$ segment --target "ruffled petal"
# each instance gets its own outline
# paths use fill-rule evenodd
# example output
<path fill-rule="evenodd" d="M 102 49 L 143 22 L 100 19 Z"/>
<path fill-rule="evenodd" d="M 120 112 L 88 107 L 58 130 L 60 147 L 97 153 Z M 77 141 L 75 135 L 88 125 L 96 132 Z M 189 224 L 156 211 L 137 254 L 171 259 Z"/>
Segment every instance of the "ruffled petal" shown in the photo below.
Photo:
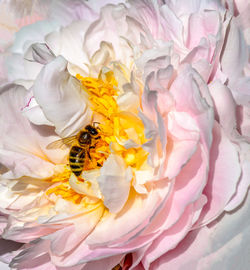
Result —
<path fill-rule="evenodd" d="M 10 49 L 11 54 L 6 59 L 6 64 L 8 71 L 8 77 L 10 81 L 21 80 L 34 80 L 40 71 L 42 67 L 39 63 L 33 62 L 25 58 L 25 54 L 32 44 L 38 42 L 44 42 L 45 35 L 57 28 L 58 24 L 54 22 L 50 21 L 44 21 L 38 22 L 24 27 L 16 34 L 16 38 L 14 43 Z"/>
<path fill-rule="evenodd" d="M 244 66 L 246 65 L 248 57 L 248 52 L 246 43 L 244 39 L 243 33 L 237 25 L 234 18 L 232 18 L 231 22 L 228 27 L 230 27 L 230 31 L 228 31 L 228 35 L 226 39 L 225 38 L 224 51 L 223 49 L 222 54 L 221 63 L 222 71 L 229 76 L 229 80 L 235 82 L 236 78 L 240 77 Z M 237 66 L 237 69 L 233 68 Z"/>
<path fill-rule="evenodd" d="M 198 127 L 194 121 L 188 114 L 180 112 L 170 112 L 168 115 L 168 131 L 169 131 L 168 135 L 171 139 L 171 140 L 167 146 L 167 151 L 166 166 L 165 175 L 171 179 L 177 176 L 180 171 L 183 167 L 188 161 L 195 152 L 200 138 Z"/>
<path fill-rule="evenodd" d="M 236 127 L 236 105 L 231 92 L 229 88 L 217 81 L 216 81 L 212 83 L 211 83 L 209 88 L 215 105 L 215 111 L 216 115 L 215 116 L 228 135 L 231 136 L 231 134 Z"/>
<path fill-rule="evenodd" d="M 210 107 L 212 102 L 211 97 L 206 86 L 199 76 L 189 65 L 185 65 L 181 70 L 179 75 L 176 79 L 171 86 L 170 91 L 172 94 L 176 103 L 176 110 L 182 112 L 186 112 L 195 119 L 200 131 L 200 138 L 203 143 L 207 148 L 208 152 L 212 141 L 212 133 L 213 121 L 214 117 L 212 108 Z"/>
<path fill-rule="evenodd" d="M 1 123 L 0 160 L 1 158 L 1 163 L 11 170 L 5 174 L 5 177 L 20 177 L 24 175 L 36 177 L 47 177 L 53 174 L 54 165 L 48 161 L 46 156 L 41 150 L 38 143 L 40 135 L 37 135 L 34 131 L 28 120 L 21 115 L 21 108 L 24 106 L 23 101 L 26 91 L 23 87 L 11 84 L 1 88 Z M 15 125 L 18 121 L 19 125 Z"/>
<path fill-rule="evenodd" d="M 181 217 L 175 225 L 171 228 L 162 233 L 156 240 L 154 240 L 149 248 L 145 253 L 143 258 L 142 259 L 142 263 L 145 269 L 148 269 L 150 264 L 164 254 L 175 247 L 178 242 L 182 240 L 187 233 L 191 227 L 193 210 L 193 205 L 189 205 L 185 210 Z"/>
<path fill-rule="evenodd" d="M 241 150 L 239 155 L 241 167 L 241 175 L 239 181 L 237 185 L 236 191 L 225 208 L 225 211 L 231 211 L 235 209 L 239 206 L 241 205 L 245 198 L 249 188 L 250 184 L 250 169 L 249 165 L 250 159 L 250 148 L 249 144 L 243 142 L 243 143 L 240 144 L 240 148 Z"/>
<path fill-rule="evenodd" d="M 32 123 L 36 125 L 43 125 L 54 126 L 45 116 L 41 108 L 36 101 L 33 95 L 32 89 L 27 95 L 25 98 L 26 101 L 27 99 L 25 106 L 21 108 L 22 114 Z"/>
<path fill-rule="evenodd" d="M 164 255 L 159 259 L 154 262 L 151 266 L 153 270 L 159 270 L 172 269 L 181 270 L 186 268 L 203 270 L 220 269 L 238 269 L 239 265 L 243 269 L 247 269 L 249 264 L 248 258 L 249 256 L 249 235 L 250 229 L 248 216 L 249 217 L 250 212 L 249 201 L 249 196 L 242 207 L 232 214 L 226 214 L 217 220 L 209 227 L 206 226 L 197 230 L 191 231 L 185 238 L 176 248 Z"/>
<path fill-rule="evenodd" d="M 47 35 L 45 39 L 47 44 L 56 56 L 62 56 L 69 62 L 74 65 L 70 70 L 74 76 L 78 73 L 85 74 L 87 77 L 88 73 L 88 69 L 89 61 L 88 56 L 83 48 L 83 43 L 86 33 L 86 31 L 90 23 L 87 20 L 75 22 L 66 27 L 62 28 Z"/>
<path fill-rule="evenodd" d="M 122 209 L 128 198 L 130 187 L 130 182 L 133 176 L 131 168 L 125 168 L 124 160 L 120 157 L 115 155 L 110 155 L 106 161 L 104 162 L 103 166 L 100 170 L 101 175 L 97 178 L 100 188 L 101 192 L 104 197 L 104 205 L 108 208 L 111 213 L 117 213 Z M 112 171 L 109 169 L 112 168 Z"/>
<path fill-rule="evenodd" d="M 56 0 L 51 2 L 50 9 L 50 19 L 59 22 L 61 26 L 66 26 L 70 24 L 75 21 L 83 20 L 92 21 L 97 18 L 97 14 L 93 9 L 89 7 L 89 3 L 77 0 L 66 0 L 62 2 L 60 0 Z"/>
<path fill-rule="evenodd" d="M 87 98 L 81 90 L 80 83 L 67 72 L 67 62 L 64 58 L 60 56 L 43 68 L 34 85 L 33 91 L 36 101 L 42 109 L 47 119 L 55 125 L 57 134 L 62 137 L 66 137 L 74 134 L 89 123 L 91 119 L 91 113 L 87 103 Z"/>
<path fill-rule="evenodd" d="M 188 162 L 183 168 L 180 173 L 176 178 L 176 180 L 173 186 L 173 190 L 171 190 L 171 194 L 168 199 L 165 203 L 164 206 L 145 231 L 144 234 L 149 234 L 153 232 L 159 233 L 172 227 L 180 219 L 186 208 L 189 204 L 193 203 L 199 199 L 205 186 L 207 181 L 208 159 L 204 151 L 199 144 L 196 151 Z"/>
<path fill-rule="evenodd" d="M 222 213 L 226 206 L 229 201 L 236 191 L 237 184 L 239 180 L 241 173 L 241 169 L 238 154 L 234 146 L 225 135 L 222 129 L 220 129 L 219 125 L 215 122 L 213 133 L 213 143 L 211 148 L 210 157 L 210 169 L 208 177 L 208 181 L 206 186 L 204 190 L 204 194 L 208 197 L 208 202 L 205 206 L 198 222 L 198 225 L 206 224 L 215 218 Z"/>

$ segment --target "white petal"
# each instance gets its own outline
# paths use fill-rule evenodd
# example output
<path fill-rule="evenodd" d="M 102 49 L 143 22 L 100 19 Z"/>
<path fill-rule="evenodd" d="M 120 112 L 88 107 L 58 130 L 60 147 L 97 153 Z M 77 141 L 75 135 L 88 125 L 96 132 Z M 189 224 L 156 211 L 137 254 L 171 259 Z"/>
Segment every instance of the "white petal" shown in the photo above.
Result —
<path fill-rule="evenodd" d="M 50 62 L 55 59 L 55 55 L 53 53 L 45 43 L 36 43 L 31 46 L 33 59 L 37 62 L 42 64 L 46 64 Z"/>
<path fill-rule="evenodd" d="M 109 208 L 109 212 L 116 213 L 120 211 L 126 202 L 129 194 L 130 186 L 130 182 L 132 178 L 132 172 L 130 168 L 126 168 L 123 159 L 117 155 L 111 154 L 108 159 L 104 162 L 103 166 L 100 170 L 102 174 L 97 178 L 98 184 L 99 182 L 100 189 L 104 197 L 104 203 L 107 208 Z"/>
<path fill-rule="evenodd" d="M 84 71 L 87 74 L 88 71 L 86 63 L 87 65 L 89 63 L 88 58 L 85 52 L 82 47 L 85 34 L 87 30 L 89 23 L 85 21 L 81 21 L 79 22 L 75 22 L 68 26 L 59 30 L 61 31 L 55 31 L 46 36 L 46 42 L 50 48 L 56 56 L 62 55 L 65 59 L 82 70 L 81 75 Z"/>
<path fill-rule="evenodd" d="M 53 1 L 49 1 L 52 2 L 50 9 L 51 10 L 50 14 L 50 18 L 60 23 L 60 25 L 61 25 L 65 26 L 70 24 L 75 21 L 83 20 L 84 19 L 89 21 L 93 21 L 97 16 L 97 15 L 92 9 L 87 6 L 89 2 L 85 1 L 73 0 L 65 0 L 63 1 L 59 0 L 55 0 Z"/>
<path fill-rule="evenodd" d="M 34 85 L 33 93 L 37 102 L 41 107 L 47 119 L 55 125 L 57 134 L 62 137 L 66 137 L 75 133 L 91 121 L 91 112 L 87 105 L 87 99 L 86 94 L 81 89 L 79 81 L 68 74 L 66 67 L 68 62 L 63 57 L 59 56 L 53 61 L 44 67 L 37 79 Z"/>
<path fill-rule="evenodd" d="M 21 114 L 21 109 L 24 104 L 24 98 L 27 92 L 23 87 L 11 84 L 1 87 L 0 92 L 1 92 L 0 105 L 0 122 L 1 126 L 0 147 L 0 162 L 5 166 L 11 170 L 9 173 L 5 174 L 5 177 L 17 178 L 24 175 L 42 178 L 51 176 L 53 173 L 54 165 L 48 161 L 48 159 L 38 144 L 43 138 L 43 129 L 37 132 L 27 119 Z"/>
<path fill-rule="evenodd" d="M 50 21 L 40 21 L 33 24 L 24 27 L 18 32 L 17 32 L 15 41 L 12 47 L 11 48 L 11 52 L 14 53 L 18 53 L 23 54 L 29 47 L 31 45 L 36 42 L 43 42 L 44 40 L 44 36 L 58 27 L 58 24 L 54 22 Z"/>
<path fill-rule="evenodd" d="M 87 181 L 91 179 L 91 178 L 86 179 L 87 178 L 87 174 L 85 174 L 85 180 L 87 180 L 83 182 L 78 180 L 76 176 L 72 173 L 69 180 L 69 183 L 72 189 L 76 191 L 77 193 L 82 194 L 93 197 L 98 198 L 102 198 L 102 196 L 98 187 L 98 183 L 96 181 L 95 182 L 96 176 L 91 181 Z"/>
<path fill-rule="evenodd" d="M 33 94 L 32 93 L 31 91 L 28 96 L 28 100 L 26 104 L 21 110 L 23 115 L 28 118 L 31 123 L 38 125 L 45 125 L 54 126 L 45 116 L 41 108 L 37 103 L 34 97 L 35 96 L 29 96 Z"/>

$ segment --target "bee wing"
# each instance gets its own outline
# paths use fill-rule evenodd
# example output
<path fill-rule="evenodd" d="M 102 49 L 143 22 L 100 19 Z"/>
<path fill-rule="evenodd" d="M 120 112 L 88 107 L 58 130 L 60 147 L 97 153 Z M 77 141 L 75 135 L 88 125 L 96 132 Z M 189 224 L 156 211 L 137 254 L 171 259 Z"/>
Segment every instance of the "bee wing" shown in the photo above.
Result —
<path fill-rule="evenodd" d="M 69 137 L 60 139 L 49 144 L 48 144 L 46 148 L 49 149 L 54 149 L 58 148 L 65 149 L 70 146 L 71 146 L 74 141 L 75 141 L 76 137 L 77 136 L 71 136 Z"/>

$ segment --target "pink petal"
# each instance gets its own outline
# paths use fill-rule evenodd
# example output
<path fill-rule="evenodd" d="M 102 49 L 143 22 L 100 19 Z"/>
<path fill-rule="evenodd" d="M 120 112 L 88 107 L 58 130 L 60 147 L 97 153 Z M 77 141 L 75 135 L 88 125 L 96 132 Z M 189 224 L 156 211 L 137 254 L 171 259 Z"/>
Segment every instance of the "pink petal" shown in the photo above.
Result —
<path fill-rule="evenodd" d="M 241 143 L 240 146 L 241 150 L 240 152 L 241 170 L 242 168 L 240 179 L 238 183 L 237 188 L 235 193 L 225 208 L 226 211 L 232 211 L 242 203 L 248 191 L 250 184 L 250 168 L 249 164 L 250 160 L 250 148 L 249 144 L 245 143 Z"/>
<path fill-rule="evenodd" d="M 26 270 L 30 269 L 41 270 L 56 270 L 56 267 L 51 263 L 49 255 L 46 252 L 46 248 L 48 248 L 48 243 L 39 241 L 41 242 L 36 244 L 38 245 L 28 245 L 25 250 L 25 246 L 23 247 L 23 251 L 18 254 L 10 263 L 10 267 L 14 268 L 18 267 L 18 269 Z"/>
<path fill-rule="evenodd" d="M 89 212 L 78 215 L 80 216 L 73 217 L 69 220 L 66 219 L 63 223 L 66 227 L 59 230 L 52 234 L 47 237 L 51 242 L 50 249 L 55 261 L 57 256 L 59 257 L 77 247 L 91 232 L 95 227 L 99 221 L 103 214 L 103 206 L 93 210 Z M 67 222 L 72 224 L 70 226 L 66 226 Z"/>
<path fill-rule="evenodd" d="M 208 161 L 204 151 L 199 145 L 197 150 L 188 162 L 183 168 L 180 173 L 177 177 L 170 197 L 165 203 L 164 206 L 156 217 L 152 221 L 149 227 L 145 230 L 144 234 L 166 230 L 172 227 L 181 217 L 185 209 L 189 204 L 194 202 L 198 200 L 203 190 L 207 180 Z"/>
<path fill-rule="evenodd" d="M 213 133 L 213 143 L 211 148 L 210 157 L 210 169 L 208 177 L 208 182 L 204 190 L 204 194 L 208 197 L 208 202 L 203 209 L 198 224 L 205 224 L 216 218 L 220 214 L 224 211 L 225 207 L 229 201 L 232 196 L 234 195 L 241 172 L 239 161 L 238 154 L 234 146 L 225 135 L 223 131 L 217 123 L 215 122 Z"/>
<path fill-rule="evenodd" d="M 129 198 L 124 208 L 118 216 L 110 215 L 109 218 L 104 220 L 99 223 L 91 235 L 87 239 L 87 243 L 91 245 L 98 244 L 111 243 L 116 243 L 120 244 L 120 239 L 123 238 L 133 239 L 133 235 L 136 234 L 135 228 L 137 231 L 142 226 L 144 227 L 148 222 L 148 218 L 155 213 L 155 209 L 159 208 L 160 198 L 164 199 L 167 197 L 170 187 L 166 180 L 162 180 L 155 183 L 155 190 L 150 192 L 147 196 L 139 196 L 132 193 Z M 112 223 L 113 231 L 112 235 L 107 235 L 103 234 L 103 231 L 106 231 L 111 225 Z M 136 219 L 132 218 L 136 215 L 138 218 Z M 158 189 L 161 187 L 161 191 Z"/>
<path fill-rule="evenodd" d="M 250 108 L 245 106 L 238 106 L 237 108 L 237 112 L 238 128 L 241 134 L 247 138 L 249 141 L 250 137 Z"/>
<path fill-rule="evenodd" d="M 63 257 L 53 258 L 57 265 L 71 265 L 78 262 L 83 263 L 89 261 L 93 261 L 102 258 L 116 255 L 128 252 L 132 249 L 141 248 L 151 241 L 151 235 L 146 238 L 142 237 L 139 242 L 134 236 L 148 224 L 148 219 L 154 215 L 156 210 L 161 207 L 160 203 L 164 200 L 168 193 L 169 187 L 168 183 L 165 181 L 159 181 L 155 184 L 155 188 L 158 187 L 154 192 L 150 192 L 148 198 L 144 196 L 136 198 L 132 193 L 130 199 L 123 209 L 124 213 L 120 212 L 119 215 L 115 215 L 109 214 L 109 216 L 101 220 L 88 238 L 69 253 L 67 257 Z M 112 228 L 112 233 L 106 233 L 111 230 L 109 229 Z M 125 240 L 128 244 L 124 245 Z M 131 242 L 127 242 L 130 238 Z M 137 216 L 136 220 L 133 218 Z"/>
<path fill-rule="evenodd" d="M 222 66 L 222 71 L 229 76 L 229 80 L 231 81 L 235 81 L 235 79 L 241 75 L 243 68 L 247 62 L 248 56 L 247 46 L 243 35 L 241 30 L 237 25 L 234 18 L 233 17 L 228 27 L 228 34 L 226 38 L 225 39 L 224 49 L 222 52 L 221 64 Z"/>
<path fill-rule="evenodd" d="M 99 269 L 106 270 L 110 270 L 114 267 L 119 263 L 120 263 L 122 259 L 125 256 L 122 254 L 120 255 L 112 256 L 107 258 L 99 259 L 99 260 L 86 263 L 84 267 L 80 270 L 101 270 Z"/>
<path fill-rule="evenodd" d="M 164 27 L 166 27 L 165 32 L 167 34 L 166 39 L 167 41 L 174 40 L 174 41 L 177 45 L 178 46 L 183 47 L 184 44 L 182 43 L 184 42 L 183 37 L 183 25 L 180 19 L 167 4 L 162 6 L 161 6 L 160 10 L 163 17 L 165 21 L 164 22 Z"/>
<path fill-rule="evenodd" d="M 175 112 L 170 112 L 168 115 L 168 135 L 172 140 L 167 147 L 167 150 L 169 147 L 169 153 L 167 153 L 166 168 L 164 174 L 166 176 L 170 179 L 173 179 L 180 171 L 184 165 L 191 157 L 196 150 L 199 139 L 199 133 L 198 128 L 195 122 L 187 113 Z"/>
<path fill-rule="evenodd" d="M 246 1 L 242 0 L 235 0 L 234 2 L 236 7 L 236 11 L 241 14 L 241 13 L 245 11 L 249 5 L 250 4 Z"/>
<path fill-rule="evenodd" d="M 210 34 L 216 36 L 218 31 L 219 31 L 220 21 L 220 17 L 218 12 L 216 11 L 202 11 L 204 12 L 197 13 L 193 13 L 189 18 L 189 33 L 188 37 L 187 44 L 186 44 L 188 48 L 193 48 L 199 45 L 200 42 L 202 38 L 208 38 Z"/>
<path fill-rule="evenodd" d="M 226 214 L 217 220 L 211 225 L 208 227 L 206 226 L 198 230 L 191 231 L 180 243 L 176 248 L 161 257 L 152 264 L 152 270 L 160 270 L 173 269 L 177 270 L 188 269 L 206 270 L 217 269 L 248 269 L 249 263 L 249 237 L 250 227 L 249 223 L 250 207 L 250 196 L 248 196 L 242 207 L 232 214 Z"/>
<path fill-rule="evenodd" d="M 226 133 L 230 136 L 233 130 L 236 126 L 236 105 L 231 92 L 229 88 L 219 82 L 220 81 L 215 81 L 209 85 L 210 92 L 212 96 L 214 104 L 215 110 L 215 116 L 217 120 L 224 129 Z"/>
<path fill-rule="evenodd" d="M 18 255 L 18 250 L 22 245 L 22 243 L 19 243 L 7 240 L 1 239 L 0 242 L 0 258 L 1 262 L 4 262 L 5 264 L 9 264 L 10 262 L 17 253 Z M 0 265 L 1 269 L 5 269 L 1 267 L 3 266 L 1 266 Z"/>
<path fill-rule="evenodd" d="M 209 105 L 212 103 L 211 97 L 209 93 L 206 85 L 201 78 L 199 74 L 192 69 L 189 65 L 182 65 L 184 66 L 180 69 L 180 73 L 175 80 L 171 86 L 170 91 L 173 96 L 176 103 L 176 110 L 180 112 L 186 112 L 193 117 L 197 124 L 200 130 L 200 137 L 202 142 L 206 147 L 208 152 L 212 141 L 212 136 L 213 116 L 213 112 Z"/>
<path fill-rule="evenodd" d="M 145 269 L 148 269 L 150 264 L 164 254 L 175 247 L 179 241 L 181 241 L 190 229 L 192 220 L 193 212 L 193 205 L 189 205 L 185 210 L 183 214 L 176 224 L 171 228 L 170 229 L 165 231 L 155 240 L 154 240 L 149 248 L 146 252 L 143 259 L 142 260 L 143 266 L 144 264 Z"/>

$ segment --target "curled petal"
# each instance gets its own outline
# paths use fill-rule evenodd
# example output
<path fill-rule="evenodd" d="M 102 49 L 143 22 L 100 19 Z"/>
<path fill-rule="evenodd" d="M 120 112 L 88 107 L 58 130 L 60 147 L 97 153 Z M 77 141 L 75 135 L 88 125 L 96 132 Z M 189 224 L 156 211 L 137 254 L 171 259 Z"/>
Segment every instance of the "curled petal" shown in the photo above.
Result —
<path fill-rule="evenodd" d="M 208 182 L 204 190 L 204 194 L 208 197 L 208 202 L 203 209 L 198 224 L 205 224 L 216 218 L 220 214 L 222 213 L 230 199 L 234 195 L 241 172 L 241 167 L 240 167 L 238 154 L 235 147 L 227 138 L 222 130 L 216 122 L 213 131 L 213 143 L 211 148 L 210 169 L 208 177 Z"/>
<path fill-rule="evenodd" d="M 86 195 L 92 197 L 98 198 L 102 198 L 102 197 L 98 184 L 97 180 L 96 180 L 99 175 L 99 172 L 94 172 L 96 171 L 91 172 L 87 171 L 82 173 L 82 177 L 85 181 L 84 182 L 78 181 L 77 177 L 72 173 L 69 180 L 69 183 L 72 189 L 76 191 L 77 193 Z"/>
<path fill-rule="evenodd" d="M 144 257 L 142 260 L 143 265 L 146 269 L 149 268 L 150 263 L 157 259 L 171 249 L 173 249 L 180 240 L 181 238 L 182 240 L 189 230 L 191 226 L 193 210 L 193 205 L 189 205 L 185 210 L 183 214 L 176 224 L 171 228 L 162 233 L 156 240 L 154 240 L 149 249 L 145 252 Z"/>
<path fill-rule="evenodd" d="M 35 83 L 33 91 L 35 99 L 43 111 L 47 119 L 55 125 L 57 134 L 62 137 L 66 137 L 74 134 L 90 122 L 91 112 L 87 104 L 87 99 L 83 92 L 81 92 L 80 83 L 67 72 L 67 61 L 62 57 L 58 57 L 53 61 L 45 66 L 39 75 Z"/>
<path fill-rule="evenodd" d="M 22 109 L 21 107 L 22 113 L 23 115 L 28 118 L 31 123 L 38 125 L 45 125 L 54 126 L 45 116 L 41 108 L 37 103 L 33 95 L 32 91 L 30 91 L 26 97 L 27 101 L 24 107 Z"/>
<path fill-rule="evenodd" d="M 231 92 L 229 88 L 217 81 L 217 82 L 212 83 L 210 86 L 210 92 L 213 98 L 214 104 L 215 104 L 215 108 L 216 116 L 219 122 L 230 137 L 230 133 L 232 133 L 233 129 L 236 128 L 236 105 Z"/>
<path fill-rule="evenodd" d="M 40 137 L 34 130 L 29 122 L 21 113 L 21 109 L 24 105 L 23 102 L 26 91 L 23 87 L 11 84 L 1 88 L 1 97 L 0 101 L 1 107 L 0 109 L 2 118 L 0 119 L 1 127 L 0 155 L 1 163 L 11 170 L 5 174 L 5 177 L 20 177 L 24 175 L 36 177 L 47 177 L 53 174 L 54 166 L 53 164 L 49 162 L 39 146 L 38 142 Z M 12 124 L 18 120 L 19 125 L 14 125 Z M 10 107 L 9 104 L 13 104 Z"/>
<path fill-rule="evenodd" d="M 106 162 L 104 164 L 100 171 L 101 175 L 97 178 L 100 188 L 101 192 L 104 197 L 104 203 L 107 208 L 108 206 L 110 213 L 118 213 L 122 208 L 126 202 L 128 198 L 130 187 L 130 182 L 132 178 L 132 172 L 130 168 L 125 169 L 125 165 L 123 160 L 121 157 L 114 155 L 110 155 Z M 109 169 L 112 168 L 112 171 Z"/>

